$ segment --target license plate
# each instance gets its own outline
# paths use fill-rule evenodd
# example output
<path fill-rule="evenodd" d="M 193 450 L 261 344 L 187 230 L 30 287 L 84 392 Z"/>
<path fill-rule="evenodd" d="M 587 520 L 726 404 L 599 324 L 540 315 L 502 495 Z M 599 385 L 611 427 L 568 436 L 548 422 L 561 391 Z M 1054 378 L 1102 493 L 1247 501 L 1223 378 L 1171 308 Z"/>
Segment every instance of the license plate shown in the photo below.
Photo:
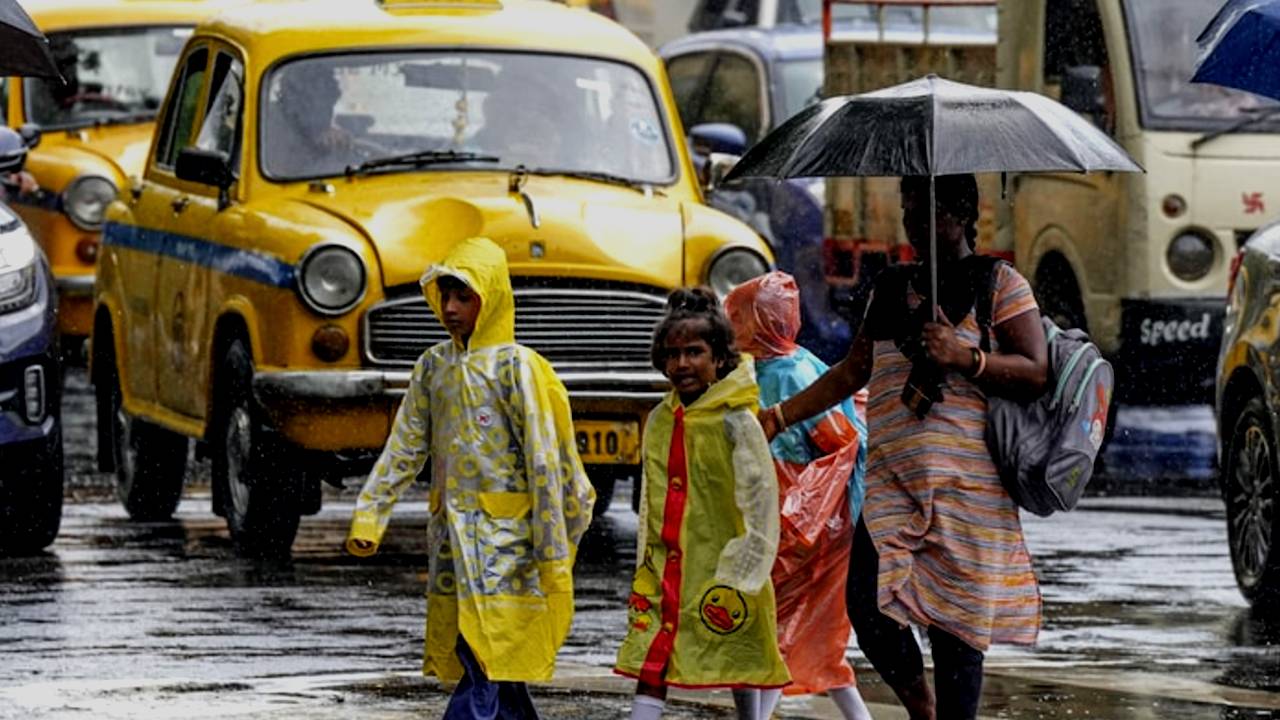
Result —
<path fill-rule="evenodd" d="M 639 422 L 580 420 L 574 422 L 577 447 L 583 464 L 639 464 Z"/>

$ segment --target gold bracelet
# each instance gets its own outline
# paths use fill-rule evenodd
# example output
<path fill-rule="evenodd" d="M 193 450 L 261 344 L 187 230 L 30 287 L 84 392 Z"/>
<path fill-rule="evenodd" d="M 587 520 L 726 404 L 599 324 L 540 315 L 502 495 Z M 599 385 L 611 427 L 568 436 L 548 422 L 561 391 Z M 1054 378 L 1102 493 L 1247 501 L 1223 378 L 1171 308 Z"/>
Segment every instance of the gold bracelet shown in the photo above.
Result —
<path fill-rule="evenodd" d="M 972 376 L 972 379 L 976 379 L 982 376 L 986 369 L 987 363 L 987 354 L 980 349 L 976 349 L 978 362 L 978 367 L 976 371 Z"/>
<path fill-rule="evenodd" d="M 778 423 L 780 432 L 787 429 L 788 425 L 782 409 L 781 403 L 773 405 L 772 409 L 775 419 Z"/>

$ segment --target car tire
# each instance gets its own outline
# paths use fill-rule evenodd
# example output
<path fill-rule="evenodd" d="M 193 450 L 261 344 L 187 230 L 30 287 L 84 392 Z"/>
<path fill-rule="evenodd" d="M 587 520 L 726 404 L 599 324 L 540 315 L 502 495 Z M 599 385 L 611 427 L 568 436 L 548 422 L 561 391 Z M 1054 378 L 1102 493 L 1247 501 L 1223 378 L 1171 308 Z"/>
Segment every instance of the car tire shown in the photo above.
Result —
<path fill-rule="evenodd" d="M 30 453 L 22 452 L 15 467 L 27 469 L 6 476 L 7 480 L 0 488 L 0 554 L 14 556 L 39 553 L 53 543 L 59 530 L 63 504 L 64 478 L 63 450 L 60 424 L 55 417 L 54 430 L 45 441 L 32 444 Z"/>
<path fill-rule="evenodd" d="M 1265 404 L 1261 398 L 1254 397 L 1247 403 L 1235 422 L 1224 456 L 1222 486 L 1227 515 L 1229 544 L 1233 568 L 1241 593 L 1254 605 L 1273 605 L 1280 601 L 1280 552 L 1276 547 L 1276 526 L 1277 484 L 1280 480 L 1280 455 L 1277 451 L 1278 444 Z"/>
<path fill-rule="evenodd" d="M 109 375 L 106 387 L 108 405 L 113 464 L 115 471 L 115 490 L 117 498 L 134 521 L 163 521 L 171 518 L 180 500 L 185 476 L 189 440 L 184 436 L 128 414 L 123 405 L 118 369 L 113 365 L 105 370 Z"/>
<path fill-rule="evenodd" d="M 619 476 L 618 470 L 611 466 L 588 466 L 586 470 L 596 494 L 596 497 L 592 512 L 593 520 L 606 514 L 612 501 Z"/>
<path fill-rule="evenodd" d="M 287 450 L 263 421 L 252 393 L 253 366 L 251 356 L 245 343 L 237 338 L 228 347 L 218 373 L 220 406 L 216 413 L 212 452 L 213 481 L 219 485 L 223 513 L 238 555 L 257 558 L 288 557 L 297 532 L 301 514 L 299 493 L 303 484 L 300 478 L 290 477 L 297 472 L 289 463 Z"/>
<path fill-rule="evenodd" d="M 1063 261 L 1046 263 L 1036 272 L 1035 295 L 1042 312 L 1064 329 L 1078 328 L 1087 331 L 1087 324 L 1078 283 L 1067 264 Z"/>

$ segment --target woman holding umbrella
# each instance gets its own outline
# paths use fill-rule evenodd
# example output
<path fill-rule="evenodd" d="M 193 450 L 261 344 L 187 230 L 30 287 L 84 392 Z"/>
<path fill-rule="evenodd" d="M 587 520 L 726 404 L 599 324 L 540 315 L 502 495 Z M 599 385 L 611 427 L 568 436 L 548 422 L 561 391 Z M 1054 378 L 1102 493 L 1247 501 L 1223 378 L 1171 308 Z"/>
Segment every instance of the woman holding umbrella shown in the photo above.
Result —
<path fill-rule="evenodd" d="M 1047 373 L 1047 350 L 1036 304 L 1027 281 L 1007 264 L 996 269 L 993 353 L 979 351 L 979 332 L 973 309 L 977 292 L 986 292 L 990 263 L 973 256 L 979 196 L 972 174 L 936 177 L 937 318 L 931 318 L 929 177 L 902 178 L 902 204 L 906 234 L 922 263 L 896 268 L 878 279 L 866 319 L 846 358 L 807 390 L 759 414 L 769 436 L 820 412 L 869 384 L 870 451 L 863 518 L 856 528 L 847 589 L 847 608 L 862 650 L 909 710 L 912 718 L 935 718 L 935 702 L 909 622 L 927 627 L 934 657 L 937 718 L 975 718 L 981 693 L 983 656 L 991 643 L 1034 644 L 1040 624 L 1041 598 L 1022 535 L 1017 506 L 1003 489 L 984 439 L 986 396 L 1036 397 L 1043 391 Z"/>

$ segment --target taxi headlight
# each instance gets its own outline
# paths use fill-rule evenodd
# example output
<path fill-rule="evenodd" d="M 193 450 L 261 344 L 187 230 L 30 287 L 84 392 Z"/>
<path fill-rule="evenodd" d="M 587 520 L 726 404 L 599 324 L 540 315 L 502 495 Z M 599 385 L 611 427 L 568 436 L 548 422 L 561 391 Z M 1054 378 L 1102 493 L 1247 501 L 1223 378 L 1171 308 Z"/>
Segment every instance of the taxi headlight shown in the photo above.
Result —
<path fill-rule="evenodd" d="M 107 207 L 116 198 L 118 190 L 110 180 L 100 176 L 81 176 L 73 181 L 63 193 L 63 207 L 66 214 L 73 224 L 82 230 L 95 231 L 101 229 Z"/>
<path fill-rule="evenodd" d="M 337 245 L 323 245 L 310 249 L 299 265 L 298 287 L 304 302 L 314 311 L 323 315 L 338 315 L 349 311 L 363 299 L 367 284 L 367 274 L 363 262 L 355 252 L 348 248 Z"/>
<path fill-rule="evenodd" d="M 35 302 L 37 291 L 37 251 L 35 242 L 24 226 L 20 224 L 8 231 L 0 234 L 0 313 L 9 312 L 24 308 Z"/>
<path fill-rule="evenodd" d="M 707 283 L 718 296 L 722 299 L 737 286 L 748 280 L 768 272 L 769 267 L 766 261 L 756 252 L 745 248 L 733 248 L 722 252 L 714 258 L 710 265 L 707 276 Z"/>
<path fill-rule="evenodd" d="M 1168 266 L 1175 276 L 1186 282 L 1193 282 L 1206 276 L 1212 268 L 1215 260 L 1215 245 L 1213 240 L 1198 232 L 1188 231 L 1180 234 L 1172 240 L 1167 250 L 1166 259 Z"/>

